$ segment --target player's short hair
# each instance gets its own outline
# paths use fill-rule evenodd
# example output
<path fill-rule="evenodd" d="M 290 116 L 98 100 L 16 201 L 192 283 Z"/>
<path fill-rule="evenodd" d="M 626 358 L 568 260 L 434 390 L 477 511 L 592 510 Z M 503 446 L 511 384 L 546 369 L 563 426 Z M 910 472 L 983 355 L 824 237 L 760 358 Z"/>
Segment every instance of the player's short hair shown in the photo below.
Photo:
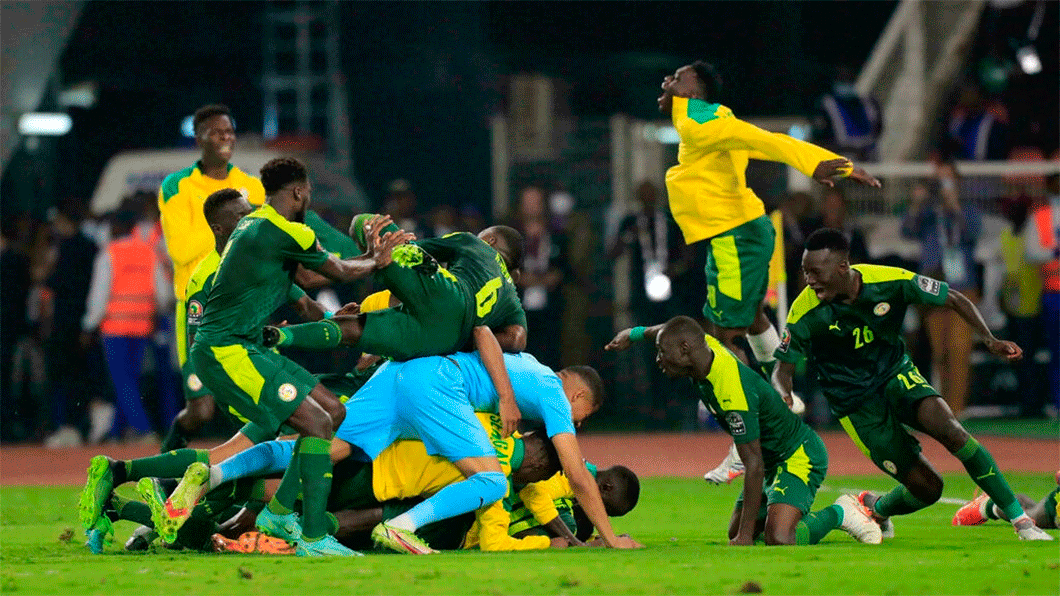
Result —
<path fill-rule="evenodd" d="M 639 500 L 640 487 L 639 480 L 636 474 L 624 466 L 617 465 L 610 468 L 598 471 L 597 477 L 598 481 L 604 479 L 610 482 L 613 488 L 602 495 L 608 517 L 621 517 L 636 507 Z"/>
<path fill-rule="evenodd" d="M 842 231 L 832 228 L 822 228 L 813 232 L 806 240 L 804 247 L 806 251 L 810 251 L 826 249 L 838 252 L 849 253 L 850 246 L 849 242 Z"/>
<path fill-rule="evenodd" d="M 676 338 L 694 338 L 703 339 L 705 332 L 701 325 L 695 320 L 687 316 L 681 315 L 673 318 L 666 322 L 661 330 L 660 334 L 672 335 Z"/>
<path fill-rule="evenodd" d="M 536 431 L 531 431 L 522 435 L 525 450 L 529 453 L 540 451 L 542 455 L 542 470 L 546 479 L 551 477 L 556 473 L 562 470 L 562 465 L 557 451 L 554 445 L 544 432 Z"/>
<path fill-rule="evenodd" d="M 214 192 L 209 195 L 204 202 L 203 211 L 207 223 L 211 225 L 215 223 L 220 212 L 228 203 L 243 196 L 240 191 L 232 188 L 226 188 Z"/>
<path fill-rule="evenodd" d="M 260 170 L 260 178 L 265 191 L 266 195 L 272 195 L 291 183 L 303 183 L 308 181 L 308 171 L 305 165 L 297 159 L 288 157 L 270 159 Z"/>
<path fill-rule="evenodd" d="M 603 404 L 605 400 L 605 387 L 601 377 L 597 371 L 592 367 L 587 365 L 574 365 L 563 369 L 580 377 L 590 390 L 592 403 L 595 409 L 599 409 Z"/>
<path fill-rule="evenodd" d="M 713 65 L 702 60 L 698 60 L 690 64 L 701 83 L 703 93 L 708 101 L 717 102 L 721 99 L 722 85 L 722 80 L 719 74 Z"/>
<path fill-rule="evenodd" d="M 210 104 L 201 107 L 194 112 L 193 121 L 193 129 L 197 136 L 201 124 L 211 118 L 220 115 L 226 116 L 232 121 L 232 115 L 230 110 L 225 104 Z"/>
<path fill-rule="evenodd" d="M 503 225 L 496 225 L 491 227 L 494 233 L 502 239 L 505 245 L 503 248 L 498 250 L 504 259 L 507 268 L 510 270 L 520 269 L 523 261 L 525 249 L 525 243 L 523 235 L 517 230 L 509 226 Z"/>

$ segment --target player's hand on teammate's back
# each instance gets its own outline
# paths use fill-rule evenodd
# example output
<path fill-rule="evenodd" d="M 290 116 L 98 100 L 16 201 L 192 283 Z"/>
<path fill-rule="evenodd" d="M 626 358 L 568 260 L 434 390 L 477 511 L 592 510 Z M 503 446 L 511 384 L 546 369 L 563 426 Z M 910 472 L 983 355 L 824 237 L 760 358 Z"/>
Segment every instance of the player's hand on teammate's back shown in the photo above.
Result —
<path fill-rule="evenodd" d="M 1022 349 L 1014 342 L 1003 340 L 992 339 L 987 341 L 986 345 L 990 352 L 1005 359 L 1010 362 L 1022 359 L 1023 353 Z"/>
<path fill-rule="evenodd" d="M 631 329 L 627 328 L 619 332 L 604 348 L 606 351 L 620 351 L 628 349 L 632 344 L 630 337 Z"/>

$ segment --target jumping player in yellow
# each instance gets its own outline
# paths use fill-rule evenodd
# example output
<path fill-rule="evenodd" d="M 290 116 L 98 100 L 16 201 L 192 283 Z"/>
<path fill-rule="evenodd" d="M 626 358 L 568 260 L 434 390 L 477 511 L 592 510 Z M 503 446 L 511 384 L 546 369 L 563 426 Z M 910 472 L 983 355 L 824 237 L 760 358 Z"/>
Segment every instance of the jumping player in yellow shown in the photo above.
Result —
<path fill-rule="evenodd" d="M 708 240 L 706 267 L 707 296 L 702 312 L 709 324 L 707 331 L 746 364 L 752 364 L 735 339 L 745 336 L 757 360 L 770 372 L 775 361 L 773 353 L 781 341 L 762 308 L 768 284 L 768 271 L 776 234 L 761 200 L 746 186 L 745 171 L 750 158 L 787 164 L 824 185 L 833 186 L 836 175 L 849 178 L 867 186 L 880 187 L 880 182 L 846 159 L 830 151 L 783 134 L 769 132 L 736 118 L 730 108 L 717 103 L 721 88 L 720 78 L 710 64 L 699 61 L 681 67 L 664 79 L 658 103 L 661 112 L 670 115 L 680 138 L 678 164 L 667 170 L 666 183 L 670 208 L 687 244 Z M 712 482 L 728 481 L 739 475 L 739 461 L 734 452 L 720 466 L 705 477 Z"/>

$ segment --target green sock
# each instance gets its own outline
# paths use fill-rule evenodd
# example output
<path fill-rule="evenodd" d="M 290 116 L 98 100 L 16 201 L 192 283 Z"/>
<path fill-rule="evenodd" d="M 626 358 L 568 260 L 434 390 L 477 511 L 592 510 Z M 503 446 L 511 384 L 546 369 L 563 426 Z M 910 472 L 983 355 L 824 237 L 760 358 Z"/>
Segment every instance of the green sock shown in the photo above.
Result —
<path fill-rule="evenodd" d="M 301 477 L 303 489 L 302 502 L 302 521 L 303 537 L 309 541 L 319 540 L 333 531 L 333 518 L 329 518 L 326 511 L 327 502 L 332 482 L 332 465 L 330 457 L 330 441 L 322 438 L 306 437 L 299 448 Z"/>
<path fill-rule="evenodd" d="M 954 454 L 962 463 L 975 483 L 994 501 L 1010 520 L 1014 520 L 1023 515 L 1024 511 L 990 453 L 978 443 L 976 439 L 970 437 L 964 446 Z"/>
<path fill-rule="evenodd" d="M 878 498 L 873 507 L 874 511 L 879 515 L 883 517 L 889 517 L 895 515 L 902 515 L 912 513 L 930 505 L 919 500 L 904 486 L 900 485 L 886 494 Z"/>
<path fill-rule="evenodd" d="M 300 470 L 300 449 L 305 439 L 301 437 L 296 440 L 290 463 L 285 471 L 280 484 L 267 506 L 270 512 L 279 515 L 285 515 L 293 512 L 295 505 L 302 490 Z"/>
<path fill-rule="evenodd" d="M 161 444 L 160 453 L 164 453 L 175 450 L 185 448 L 188 442 L 183 429 L 176 418 L 172 422 L 170 429 Z"/>
<path fill-rule="evenodd" d="M 188 466 L 196 462 L 209 463 L 208 451 L 203 449 L 181 449 L 154 456 L 125 461 L 126 481 L 136 481 L 145 477 L 170 478 L 179 478 L 183 476 Z"/>
<path fill-rule="evenodd" d="M 984 507 L 985 509 L 985 517 L 988 519 L 995 520 L 1000 519 L 994 511 L 995 503 L 992 499 L 988 499 L 985 503 Z"/>
<path fill-rule="evenodd" d="M 145 503 L 138 501 L 127 499 L 116 494 L 112 498 L 111 502 L 119 519 L 130 521 L 149 527 L 154 527 L 151 517 L 151 511 L 149 506 Z"/>
<path fill-rule="evenodd" d="M 342 332 L 340 326 L 334 321 L 327 319 L 320 321 L 287 326 L 279 328 L 280 339 L 276 346 L 317 350 L 331 349 L 339 346 L 342 338 Z"/>
<path fill-rule="evenodd" d="M 816 544 L 826 535 L 841 524 L 844 518 L 843 509 L 838 505 L 832 505 L 824 509 L 809 514 L 802 519 L 796 527 L 796 545 L 811 545 Z"/>

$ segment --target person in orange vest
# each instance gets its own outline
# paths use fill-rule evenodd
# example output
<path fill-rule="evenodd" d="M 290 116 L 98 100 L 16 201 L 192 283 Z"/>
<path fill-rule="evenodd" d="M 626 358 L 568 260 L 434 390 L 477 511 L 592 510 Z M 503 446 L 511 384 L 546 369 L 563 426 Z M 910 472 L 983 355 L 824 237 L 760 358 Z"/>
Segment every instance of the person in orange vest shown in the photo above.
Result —
<path fill-rule="evenodd" d="M 108 368 L 115 391 L 117 412 L 111 435 L 116 436 L 123 426 L 128 425 L 130 438 L 154 439 L 154 433 L 142 402 L 139 387 L 144 355 L 155 327 L 155 317 L 160 305 L 164 305 L 168 297 L 169 285 L 152 246 L 133 231 L 141 215 L 134 201 L 125 200 L 112 219 L 111 240 L 95 259 L 88 303 L 81 327 L 85 333 L 101 332 Z"/>
<path fill-rule="evenodd" d="M 1025 233 L 1025 244 L 1026 258 L 1030 262 L 1039 264 L 1043 278 L 1042 313 L 1047 345 L 1050 355 L 1047 384 L 1051 391 L 1051 403 L 1054 408 L 1060 409 L 1060 175 L 1054 174 L 1047 178 L 1047 191 L 1049 195 L 1043 204 L 1032 210 L 1028 223 L 1028 229 Z"/>

